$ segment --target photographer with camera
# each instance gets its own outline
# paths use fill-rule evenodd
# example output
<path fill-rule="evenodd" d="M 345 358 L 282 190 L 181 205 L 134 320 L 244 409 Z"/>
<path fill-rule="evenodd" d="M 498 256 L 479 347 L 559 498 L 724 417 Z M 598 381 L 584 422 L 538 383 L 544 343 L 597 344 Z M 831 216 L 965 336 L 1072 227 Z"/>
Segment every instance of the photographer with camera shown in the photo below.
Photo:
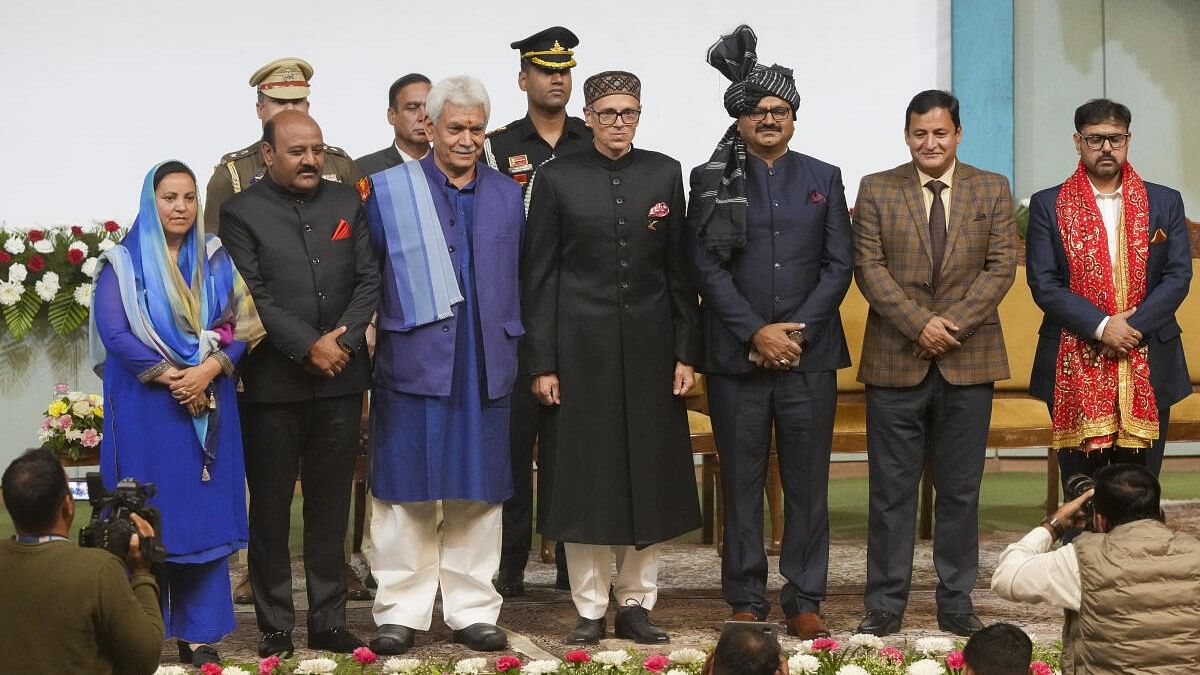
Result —
<path fill-rule="evenodd" d="M 18 536 L 0 545 L 0 673 L 154 673 L 163 644 L 163 622 L 158 603 L 158 586 L 150 570 L 150 560 L 142 554 L 142 540 L 154 537 L 153 527 L 136 513 L 128 516 L 138 528 L 128 541 L 128 555 L 124 563 L 105 549 L 76 547 L 66 539 L 76 512 L 63 469 L 51 452 L 36 448 L 15 459 L 4 472 L 0 489 Z"/>
<path fill-rule="evenodd" d="M 1063 631 L 1063 675 L 1074 673 L 1193 673 L 1200 658 L 1200 539 L 1168 529 L 1160 505 L 1161 487 L 1152 473 L 1142 465 L 1111 464 L 1096 471 L 1094 491 L 1073 475 L 1067 484 L 1085 490 L 1060 507 L 1057 512 L 1001 554 L 990 586 L 1004 600 L 1047 603 L 1067 609 Z M 1086 526 L 1090 529 L 1056 550 L 1053 546 L 1071 526 Z M 1093 513 L 1089 523 L 1080 516 L 1090 507 Z"/>

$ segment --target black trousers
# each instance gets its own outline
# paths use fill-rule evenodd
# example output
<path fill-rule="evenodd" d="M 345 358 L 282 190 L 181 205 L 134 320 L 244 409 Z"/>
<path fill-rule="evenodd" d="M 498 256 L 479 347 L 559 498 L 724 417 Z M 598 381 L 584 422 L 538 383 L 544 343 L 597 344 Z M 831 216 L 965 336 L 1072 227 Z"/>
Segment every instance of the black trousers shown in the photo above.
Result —
<path fill-rule="evenodd" d="M 519 375 L 515 383 L 510 399 L 510 444 L 513 490 L 513 495 L 503 503 L 502 512 L 503 530 L 499 571 L 502 576 L 522 576 L 528 561 L 532 542 L 534 511 L 533 468 L 533 450 L 538 438 L 543 408 L 531 392 L 531 376 Z M 556 547 L 556 559 L 560 578 L 566 578 L 566 558 L 561 541 Z"/>
<path fill-rule="evenodd" d="M 816 612 L 826 593 L 829 554 L 828 475 L 837 393 L 836 372 L 780 372 L 757 369 L 744 375 L 708 375 L 707 382 L 713 429 L 719 455 L 724 498 L 722 574 L 723 593 L 734 612 L 750 611 L 765 617 L 771 607 L 766 598 L 767 562 L 763 539 L 763 498 L 772 434 L 774 430 L 784 497 L 784 529 L 779 569 L 786 580 L 779 602 L 789 617 L 802 612 Z"/>
<path fill-rule="evenodd" d="M 978 504 L 990 421 L 993 384 L 955 385 L 948 383 L 934 364 L 921 384 L 910 387 L 866 386 L 866 417 L 869 475 L 869 501 L 867 583 L 864 598 L 865 609 L 904 614 L 910 589 L 919 485 L 925 458 L 930 459 L 935 492 L 933 558 L 939 580 L 935 597 L 939 612 L 966 613 L 974 611 L 970 595 L 976 581 L 978 562 Z"/>
<path fill-rule="evenodd" d="M 1145 465 L 1157 478 L 1161 470 L 1169 421 L 1170 407 L 1158 409 L 1160 421 L 1159 438 L 1153 442 L 1150 448 L 1143 450 L 1116 447 L 1108 450 L 1086 453 L 1079 450 L 1059 450 L 1058 460 L 1065 502 L 1067 481 L 1075 474 L 1093 476 L 1098 469 L 1109 464 L 1122 463 L 1133 463 Z"/>
<path fill-rule="evenodd" d="M 303 493 L 303 547 L 308 603 L 308 628 L 311 633 L 345 626 L 345 603 L 344 544 L 350 505 L 350 488 L 357 451 L 362 404 L 361 393 L 345 396 L 286 403 L 242 403 L 240 411 L 245 451 L 246 477 L 250 492 L 248 566 L 254 594 L 258 626 L 261 632 L 290 631 L 295 623 L 289 548 L 290 510 L 297 474 L 301 481 Z"/>

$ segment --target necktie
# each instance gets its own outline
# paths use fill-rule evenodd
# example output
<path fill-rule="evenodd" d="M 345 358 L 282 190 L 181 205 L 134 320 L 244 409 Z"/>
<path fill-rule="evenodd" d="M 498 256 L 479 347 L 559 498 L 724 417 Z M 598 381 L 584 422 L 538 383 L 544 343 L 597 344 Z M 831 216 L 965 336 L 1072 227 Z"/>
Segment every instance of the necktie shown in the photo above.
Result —
<path fill-rule="evenodd" d="M 933 193 L 933 199 L 930 210 L 928 221 L 932 258 L 932 284 L 936 288 L 939 278 L 946 242 L 946 217 L 944 204 L 940 196 L 942 190 L 948 186 L 938 180 L 932 180 L 924 185 Z"/>

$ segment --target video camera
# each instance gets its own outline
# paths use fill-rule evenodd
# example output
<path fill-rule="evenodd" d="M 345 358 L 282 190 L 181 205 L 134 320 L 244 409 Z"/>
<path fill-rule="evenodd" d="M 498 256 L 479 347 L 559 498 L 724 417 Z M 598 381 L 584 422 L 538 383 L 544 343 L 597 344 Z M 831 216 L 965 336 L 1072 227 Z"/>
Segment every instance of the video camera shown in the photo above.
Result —
<path fill-rule="evenodd" d="M 79 546 L 101 548 L 115 555 L 123 561 L 128 558 L 131 535 L 139 534 L 139 546 L 143 557 L 153 565 L 162 563 L 168 553 L 159 540 L 161 518 L 157 509 L 147 505 L 146 501 L 157 493 L 154 483 L 142 483 L 132 478 L 120 479 L 112 492 L 106 492 L 100 472 L 89 472 L 86 477 L 92 513 L 89 523 L 79 531 Z M 154 529 L 156 536 L 150 537 L 141 536 L 130 516 L 135 513 L 147 521 Z"/>

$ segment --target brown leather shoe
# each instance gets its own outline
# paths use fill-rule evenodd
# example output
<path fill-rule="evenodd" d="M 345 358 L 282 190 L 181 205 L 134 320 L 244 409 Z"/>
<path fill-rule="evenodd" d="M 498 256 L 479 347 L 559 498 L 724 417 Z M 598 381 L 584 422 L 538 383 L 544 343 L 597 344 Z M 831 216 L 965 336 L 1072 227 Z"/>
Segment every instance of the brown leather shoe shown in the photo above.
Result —
<path fill-rule="evenodd" d="M 233 593 L 233 601 L 237 604 L 254 604 L 254 596 L 253 591 L 248 574 L 241 578 Z"/>
<path fill-rule="evenodd" d="M 788 617 L 786 621 L 787 635 L 805 640 L 830 637 L 830 632 L 819 614 L 812 612 L 803 612 L 794 616 Z"/>
<path fill-rule="evenodd" d="M 752 622 L 760 622 L 764 621 L 764 618 L 760 617 L 755 613 L 747 611 L 743 611 L 741 612 L 734 612 L 730 617 L 729 621 Z"/>
<path fill-rule="evenodd" d="M 357 601 L 372 600 L 373 596 L 370 590 L 360 582 L 349 565 L 345 565 L 346 585 L 346 596 L 347 600 Z"/>

